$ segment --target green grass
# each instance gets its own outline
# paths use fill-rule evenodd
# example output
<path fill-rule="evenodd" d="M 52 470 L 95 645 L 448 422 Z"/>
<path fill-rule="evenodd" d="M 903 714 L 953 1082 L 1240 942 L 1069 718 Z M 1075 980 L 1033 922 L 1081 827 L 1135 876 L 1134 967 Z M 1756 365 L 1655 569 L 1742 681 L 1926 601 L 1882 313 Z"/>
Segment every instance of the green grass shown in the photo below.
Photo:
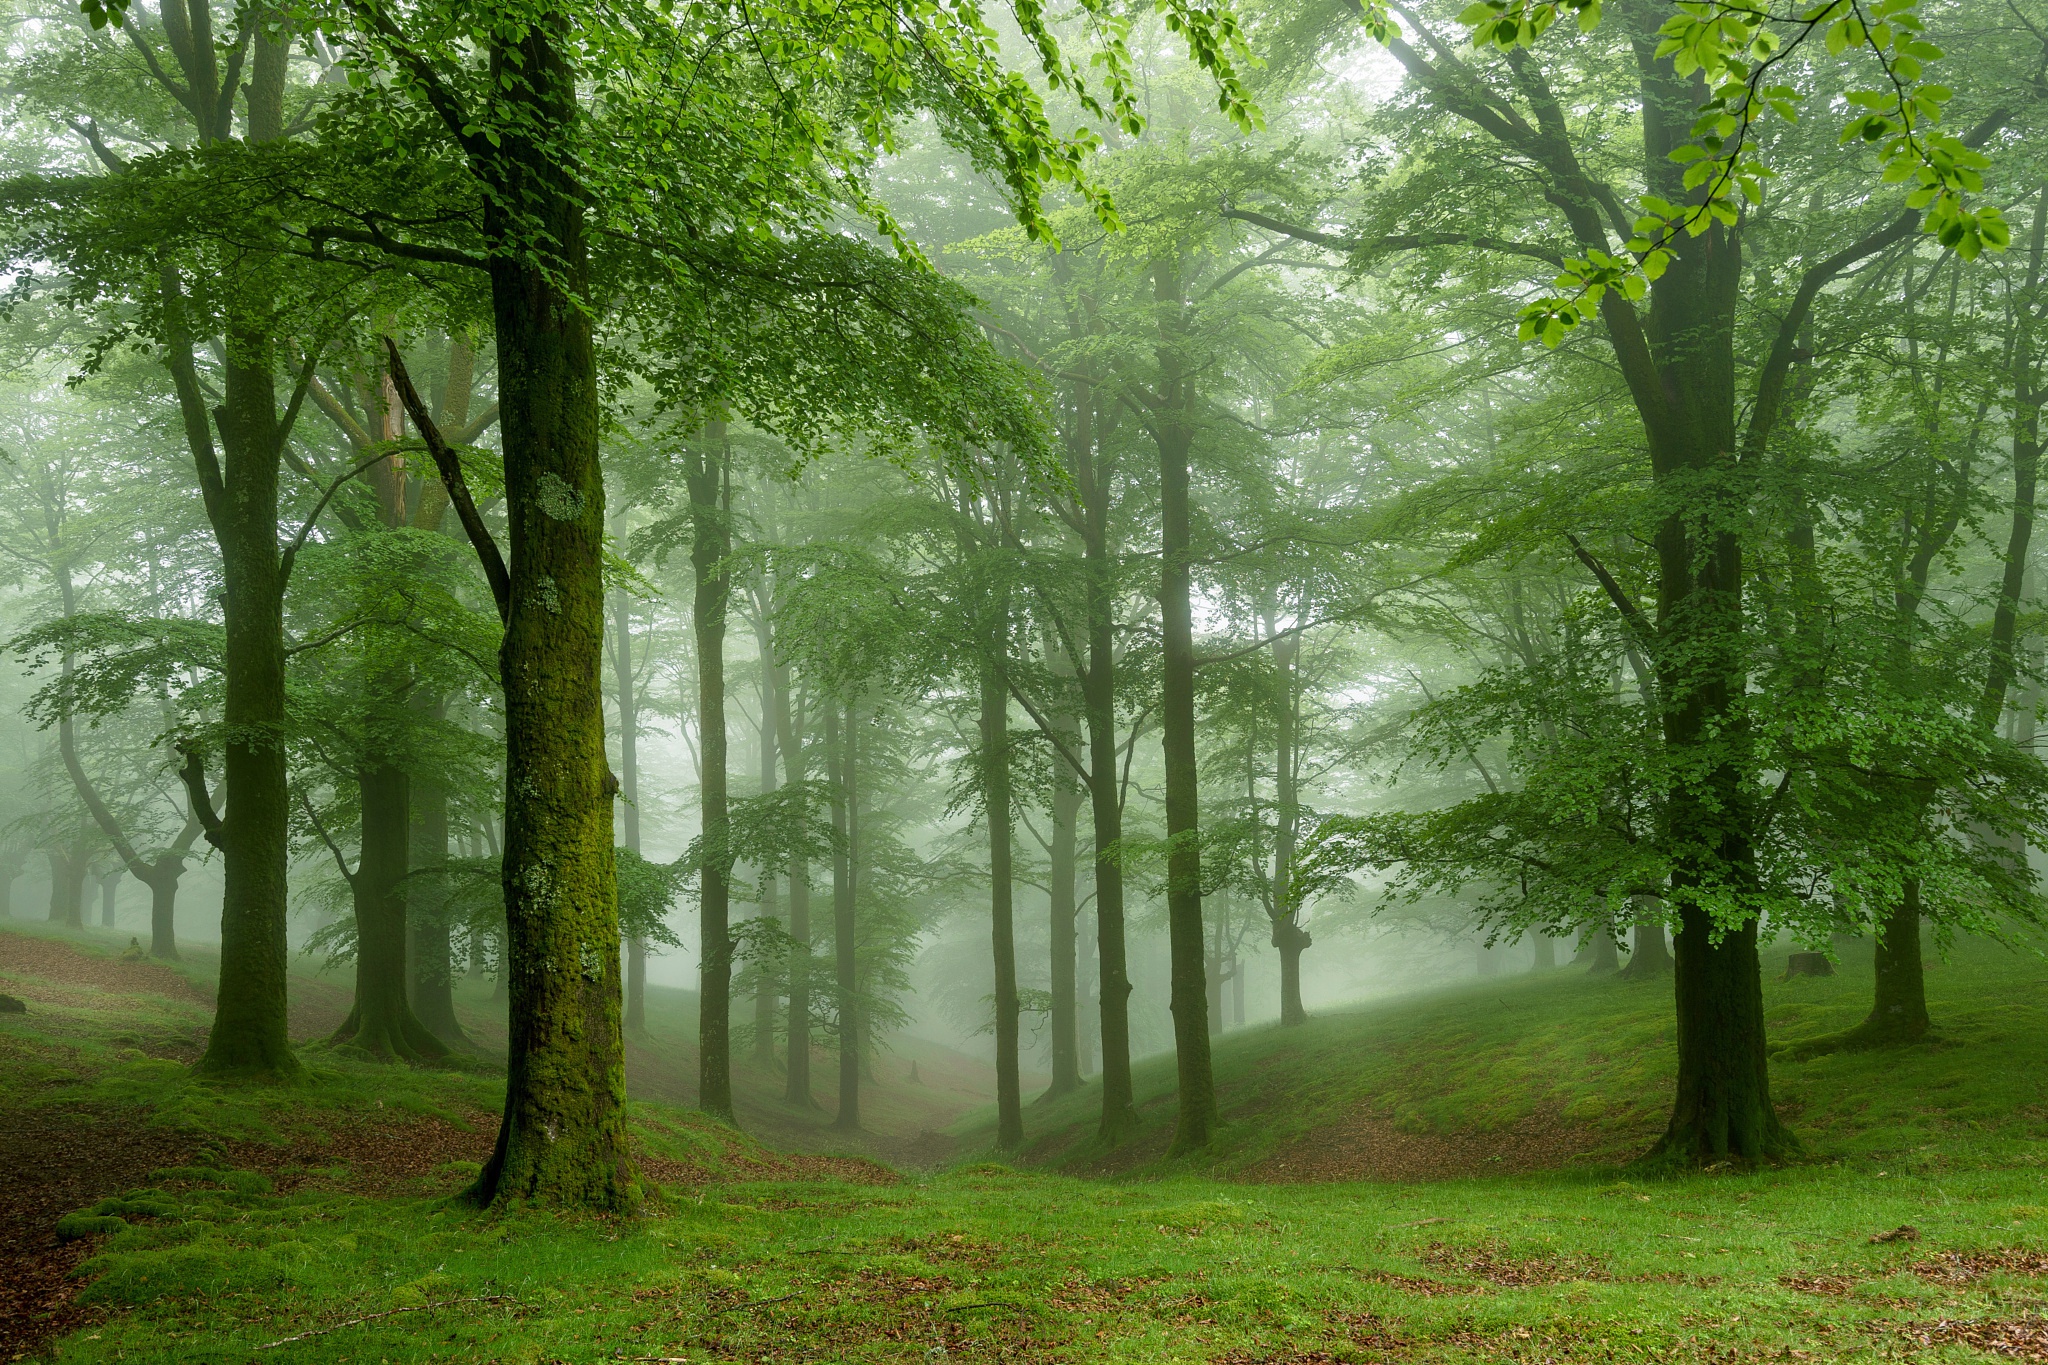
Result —
<path fill-rule="evenodd" d="M 635 1106 L 643 1150 L 696 1164 L 699 1180 L 671 1183 L 643 1219 L 479 1215 L 449 1201 L 468 1168 L 441 1167 L 395 1196 L 190 1165 L 94 1209 L 124 1220 L 82 1268 L 94 1321 L 51 1347 L 57 1361 L 473 1362 L 972 1360 L 1312 1365 L 1333 1361 L 1812 1359 L 1983 1359 L 1938 1322 L 2024 1322 L 2043 1311 L 2043 1284 L 2007 1253 L 2048 1247 L 2048 1168 L 2040 1103 L 2048 1024 L 2038 961 L 1980 945 L 1930 976 L 1942 1041 L 1901 1053 L 1847 1055 L 1773 1069 L 1814 1160 L 1778 1170 L 1641 1180 L 1614 1166 L 1415 1184 L 1260 1185 L 1222 1178 L 1364 1106 L 1416 1131 L 1462 1131 L 1556 1113 L 1625 1144 L 1660 1117 L 1668 1066 L 1666 989 L 1580 979 L 1504 980 L 1319 1020 L 1303 1031 L 1253 1030 L 1221 1040 L 1217 1058 L 1235 1118 L 1203 1172 L 1149 1158 L 1137 1177 L 1096 1178 L 975 1162 L 881 1186 L 746 1179 L 745 1141 L 666 1106 Z M 283 1136 L 403 1095 L 422 1112 L 461 1115 L 491 1085 L 487 1076 L 384 1068 L 322 1067 L 319 1085 L 262 1094 L 204 1086 L 76 1036 L 77 1021 L 29 1015 L 0 1023 L 0 1095 L 43 1066 L 32 1103 L 124 1105 L 142 1120 Z M 1789 1036 L 1853 1023 L 1869 979 L 1853 966 L 1835 980 L 1771 986 L 1773 1027 Z M 1044 1157 L 1078 1162 L 1089 1097 L 1029 1111 Z M 1143 1068 L 1150 1141 L 1170 1118 L 1156 1062 Z M 1919 1240 L 1872 1244 L 1872 1235 L 1905 1225 Z"/>
<path fill-rule="evenodd" d="M 1625 981 L 1566 970 L 1494 979 L 1317 1017 L 1298 1030 L 1265 1025 L 1219 1038 L 1214 1057 L 1223 1128 L 1207 1153 L 1171 1162 L 1164 1155 L 1174 1120 L 1174 1070 L 1171 1056 L 1149 1057 L 1134 1069 L 1141 1126 L 1127 1146 L 1107 1154 L 1093 1142 L 1101 1098 L 1096 1086 L 1027 1110 L 1026 1165 L 1086 1172 L 1238 1174 L 1290 1151 L 1312 1150 L 1321 1136 L 1362 1114 L 1412 1134 L 1486 1133 L 1534 1123 L 1569 1127 L 1596 1162 L 1612 1164 L 1640 1152 L 1662 1131 L 1674 1086 L 1671 980 Z M 2048 1131 L 2048 965 L 2037 948 L 1970 941 L 1945 962 L 1929 957 L 1928 990 L 1936 1034 L 1918 1047 L 1772 1061 L 1772 1086 L 1782 1114 L 1813 1154 L 1882 1157 L 1934 1143 L 1949 1158 L 1980 1144 L 1997 1160 L 2009 1138 L 2033 1143 Z M 1765 1006 L 1772 1040 L 1787 1041 L 1846 1029 L 1867 1013 L 1872 985 L 1869 948 L 1855 943 L 1833 978 L 1765 979 Z M 993 1112 L 984 1108 L 955 1129 L 971 1149 L 986 1150 L 993 1141 Z M 1787 947 L 1766 950 L 1767 969 L 1781 972 Z"/>

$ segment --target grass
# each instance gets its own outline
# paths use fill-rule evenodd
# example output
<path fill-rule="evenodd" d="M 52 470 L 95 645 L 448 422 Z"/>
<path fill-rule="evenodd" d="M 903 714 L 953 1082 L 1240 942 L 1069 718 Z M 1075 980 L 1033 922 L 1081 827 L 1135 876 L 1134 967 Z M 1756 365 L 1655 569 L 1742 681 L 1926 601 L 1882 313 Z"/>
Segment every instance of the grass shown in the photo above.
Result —
<path fill-rule="evenodd" d="M 1570 1136 L 1579 1156 L 1613 1165 L 1641 1151 L 1663 1130 L 1674 1085 L 1671 980 L 1626 981 L 1567 970 L 1494 979 L 1318 1017 L 1296 1030 L 1268 1026 L 1235 1032 L 1218 1041 L 1214 1065 L 1224 1125 L 1208 1151 L 1184 1161 L 1164 1157 L 1175 1116 L 1172 1057 L 1149 1057 L 1134 1069 L 1140 1128 L 1113 1154 L 1093 1142 L 1101 1100 L 1096 1086 L 1030 1109 L 1022 1161 L 1038 1168 L 1151 1175 L 1198 1171 L 1223 1176 L 1271 1172 L 1273 1162 L 1310 1153 L 1331 1132 L 1364 1115 L 1384 1129 L 1422 1136 L 1540 1130 Z M 1929 956 L 1928 995 L 1937 1030 L 1928 1042 L 1910 1048 L 1772 1060 L 1772 1085 L 1781 1113 L 1815 1155 L 1881 1157 L 1935 1141 L 1947 1153 L 1982 1144 L 1995 1160 L 2009 1138 L 2032 1142 L 2047 1133 L 2048 967 L 2037 948 L 1970 941 L 1944 962 Z M 1853 944 L 1836 976 L 1764 982 L 1770 1038 L 1785 1041 L 1844 1030 L 1867 1014 L 1872 984 L 1869 947 Z M 993 1113 L 985 1107 L 955 1129 L 969 1148 L 985 1149 L 993 1142 Z M 1767 964 L 1782 971 L 1786 947 L 1766 951 Z"/>
<path fill-rule="evenodd" d="M 783 1169 L 747 1140 L 666 1105 L 635 1105 L 635 1132 L 664 1191 L 643 1219 L 477 1214 L 449 1201 L 473 1167 L 444 1161 L 383 1185 L 279 1162 L 323 1130 L 348 1149 L 352 1123 L 415 1131 L 467 1121 L 493 1084 L 486 1075 L 320 1063 L 319 1084 L 279 1093 L 197 1086 L 170 1064 L 126 1056 L 93 1028 L 153 1044 L 152 1028 L 185 1024 L 150 997 L 100 1003 L 97 1024 L 54 1009 L 0 1019 L 0 1094 L 37 1112 L 121 1112 L 195 1145 L 196 1156 L 79 1210 L 125 1224 L 87 1240 L 78 1317 L 47 1352 L 56 1361 L 474 1362 L 975 1360 L 1299 1365 L 1378 1360 L 1980 1360 L 1979 1345 L 2048 1360 L 2040 1271 L 2048 1268 L 2048 1173 L 2040 1097 L 2048 1020 L 2039 962 L 1980 945 L 1929 977 L 1942 1040 L 1923 1048 L 1774 1065 L 1774 1079 L 1815 1159 L 1782 1169 L 1641 1181 L 1612 1164 L 1421 1183 L 1260 1184 L 1235 1178 L 1364 1110 L 1423 1137 L 1561 1121 L 1616 1147 L 1661 1116 L 1666 991 L 1583 979 L 1504 980 L 1319 1020 L 1303 1031 L 1253 1030 L 1222 1039 L 1217 1054 L 1234 1120 L 1201 1168 L 1141 1154 L 1131 1174 L 1108 1178 L 973 1162 L 884 1184 L 847 1163 Z M 1773 984 L 1768 1001 L 1778 1033 L 1822 1032 L 1854 1021 L 1869 978 L 1853 965 L 1837 979 Z M 1041 1162 L 1084 1168 L 1087 1095 L 1031 1110 Z M 1150 1143 L 1170 1118 L 1156 1062 L 1141 1069 Z M 1909 1225 L 1912 1239 L 1870 1240 Z"/>

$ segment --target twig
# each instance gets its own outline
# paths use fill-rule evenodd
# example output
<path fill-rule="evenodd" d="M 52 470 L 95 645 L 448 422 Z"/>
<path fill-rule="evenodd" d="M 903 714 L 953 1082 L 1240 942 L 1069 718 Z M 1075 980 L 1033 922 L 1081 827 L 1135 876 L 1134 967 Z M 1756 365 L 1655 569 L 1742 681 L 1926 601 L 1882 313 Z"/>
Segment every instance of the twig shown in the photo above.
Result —
<path fill-rule="evenodd" d="M 777 1297 L 734 1304 L 712 1310 L 707 1316 L 716 1316 L 727 1312 L 747 1310 L 782 1302 L 800 1297 L 801 1290 Z"/>
<path fill-rule="evenodd" d="M 257 1350 L 269 1350 L 291 1343 L 327 1334 L 346 1327 L 401 1314 L 423 1311 L 460 1304 L 494 1302 L 519 1302 L 508 1295 L 487 1295 L 441 1301 L 373 1313 L 335 1323 L 323 1328 L 314 1329 L 258 1346 Z"/>

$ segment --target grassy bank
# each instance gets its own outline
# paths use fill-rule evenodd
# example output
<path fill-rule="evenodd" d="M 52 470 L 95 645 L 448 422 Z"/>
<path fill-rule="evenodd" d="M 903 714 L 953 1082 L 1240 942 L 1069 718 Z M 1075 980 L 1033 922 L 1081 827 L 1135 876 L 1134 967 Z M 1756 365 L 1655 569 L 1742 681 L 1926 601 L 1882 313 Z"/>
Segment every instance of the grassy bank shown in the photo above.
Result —
<path fill-rule="evenodd" d="M 1312 1075 L 1324 1083 L 1298 1117 L 1269 1110 L 1228 1130 L 1213 1172 L 1152 1168 L 1120 1178 L 969 1163 L 903 1174 L 857 1158 L 789 1155 L 662 1103 L 635 1104 L 634 1140 L 657 1197 L 635 1220 L 481 1215 L 452 1201 L 490 1140 L 496 1082 L 488 1070 L 400 1070 L 314 1053 L 315 1084 L 278 1092 L 194 1085 L 174 1056 L 194 1008 L 166 976 L 102 986 L 0 1018 L 0 1077 L 8 1179 L 34 1164 L 39 1194 L 18 1232 L 45 1240 L 61 1217 L 71 1237 L 36 1261 L 49 1358 L 78 1362 L 1127 1361 L 1286 1365 L 1378 1360 L 1979 1359 L 1985 1347 L 2032 1360 L 2048 1356 L 2039 1273 L 2048 1266 L 2048 1175 L 2043 1163 L 2037 988 L 2026 960 L 1971 951 L 1933 976 L 1944 1041 L 1900 1055 L 1835 1057 L 1779 1071 L 1817 1159 L 1780 1170 L 1647 1181 L 1579 1152 L 1550 1169 L 1426 1181 L 1309 1183 L 1270 1164 L 1364 1109 L 1423 1146 L 1519 1132 L 1550 1114 L 1617 1142 L 1653 1115 L 1661 987 L 1519 978 L 1321 1020 L 1304 1033 L 1246 1032 L 1220 1046 L 1236 1109 Z M 1857 1007 L 1855 969 L 1839 979 L 1772 988 L 1778 1026 L 1825 1030 Z M 0 990 L 29 978 L 0 957 Z"/>

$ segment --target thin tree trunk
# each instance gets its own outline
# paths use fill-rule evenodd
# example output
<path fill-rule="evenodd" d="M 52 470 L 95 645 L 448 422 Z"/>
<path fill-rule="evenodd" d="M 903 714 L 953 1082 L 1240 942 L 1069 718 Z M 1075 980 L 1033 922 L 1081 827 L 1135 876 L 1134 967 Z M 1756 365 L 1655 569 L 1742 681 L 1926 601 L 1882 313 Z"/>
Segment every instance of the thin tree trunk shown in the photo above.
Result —
<path fill-rule="evenodd" d="M 1161 485 L 1161 609 L 1163 670 L 1161 704 L 1165 823 L 1168 843 L 1166 892 L 1178 1087 L 1178 1113 L 1171 1151 L 1177 1154 L 1205 1147 L 1211 1139 L 1216 1110 L 1208 1031 L 1199 838 L 1199 804 L 1194 692 L 1195 668 L 1191 610 L 1190 401 L 1178 322 L 1184 295 L 1176 262 L 1155 264 L 1155 296 L 1162 312 L 1160 355 L 1162 406 L 1155 419 Z"/>
<path fill-rule="evenodd" d="M 1016 1150 L 1024 1139 L 1020 1081 L 1020 1006 L 1017 983 L 1014 932 L 1011 809 L 1007 691 L 997 662 L 991 657 L 981 667 L 979 732 L 982 752 L 984 811 L 989 843 L 998 1123 L 996 1146 L 1003 1151 Z M 988 647 L 1000 648 L 1000 633 Z"/>
<path fill-rule="evenodd" d="M 1282 1027 L 1298 1027 L 1306 1022 L 1300 979 L 1300 956 L 1313 942 L 1310 932 L 1300 923 L 1300 908 L 1292 900 L 1291 883 L 1300 817 L 1297 756 L 1298 690 L 1296 674 L 1300 637 L 1291 635 L 1275 639 L 1272 652 L 1280 691 L 1274 711 L 1276 727 L 1276 824 L 1273 880 L 1270 894 L 1273 911 L 1271 941 L 1279 956 Z"/>
<path fill-rule="evenodd" d="M 842 841 L 833 861 L 833 903 L 836 1009 L 838 1020 L 838 1110 L 833 1127 L 845 1131 L 858 1130 L 860 1123 L 861 1037 L 857 1015 L 858 970 L 856 930 L 856 866 L 853 840 L 857 833 L 857 761 L 856 712 L 852 702 L 846 705 L 844 742 L 836 733 L 840 717 L 837 707 L 827 702 L 825 743 L 829 762 L 833 823 Z"/>
<path fill-rule="evenodd" d="M 766 795 L 776 789 L 775 671 L 773 664 L 772 624 L 766 601 L 757 600 L 756 634 L 761 676 L 759 760 L 761 794 Z M 775 1014 L 780 999 L 778 980 L 769 958 L 765 954 L 754 963 L 753 1063 L 765 1072 L 775 1064 Z M 764 919 L 776 919 L 775 869 L 764 866 L 757 870 L 759 883 L 759 913 Z"/>
<path fill-rule="evenodd" d="M 1081 1084 L 1077 989 L 1076 939 L 1077 824 L 1082 798 L 1081 787 L 1064 765 L 1056 765 L 1051 803 L 1050 880 L 1049 896 L 1051 1081 L 1044 1098 L 1055 1098 L 1078 1089 Z"/>
<path fill-rule="evenodd" d="M 695 583 L 693 625 L 697 656 L 703 842 L 708 854 L 700 871 L 700 930 L 699 1109 L 730 1122 L 734 1118 L 730 1072 L 732 946 L 729 919 L 729 877 L 732 864 L 727 849 L 729 824 L 724 651 L 730 588 L 729 463 L 724 423 L 707 422 L 701 446 L 690 458 L 688 481 L 692 522 L 691 556 Z"/>
<path fill-rule="evenodd" d="M 789 868 L 789 933 L 791 944 L 788 965 L 788 1006 L 786 1028 L 785 1098 L 790 1103 L 806 1107 L 814 1106 L 810 1085 L 810 958 L 809 869 L 803 858 L 793 858 Z M 794 786 L 806 781 L 805 757 L 787 667 L 778 665 L 776 690 L 778 747 L 782 754 L 786 782 Z"/>
<path fill-rule="evenodd" d="M 111 928 L 116 925 L 116 898 L 119 885 L 126 869 L 118 865 L 98 879 L 101 901 L 100 927 Z"/>
<path fill-rule="evenodd" d="M 1088 664 L 1081 681 L 1089 747 L 1088 792 L 1093 835 L 1097 944 L 1097 994 L 1102 1084 L 1102 1107 L 1098 1134 L 1104 1143 L 1118 1143 L 1137 1126 L 1130 1053 L 1128 974 L 1122 868 L 1118 858 L 1122 829 L 1122 804 L 1117 757 L 1115 611 L 1118 569 L 1108 541 L 1113 469 L 1092 438 L 1093 399 L 1085 385 L 1078 405 L 1081 430 L 1072 448 L 1084 505 L 1084 561 L 1087 572 Z"/>
<path fill-rule="evenodd" d="M 638 705 L 629 602 L 624 590 L 615 590 L 612 595 L 614 677 L 620 717 L 620 818 L 623 846 L 634 853 L 642 852 L 639 826 L 637 749 Z M 624 1026 L 630 1036 L 645 1036 L 645 988 L 647 949 L 645 941 L 637 936 L 627 938 Z"/>

